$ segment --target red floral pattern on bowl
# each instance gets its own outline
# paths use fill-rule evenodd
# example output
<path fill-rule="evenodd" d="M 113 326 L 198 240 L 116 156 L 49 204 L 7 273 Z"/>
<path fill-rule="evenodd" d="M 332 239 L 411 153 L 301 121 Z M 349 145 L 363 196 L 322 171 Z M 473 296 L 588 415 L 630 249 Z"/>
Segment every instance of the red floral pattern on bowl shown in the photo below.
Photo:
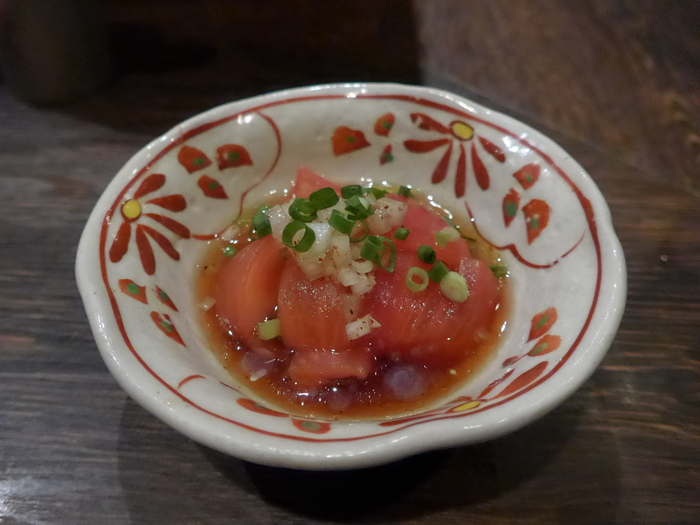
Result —
<path fill-rule="evenodd" d="M 487 440 L 518 429 L 564 401 L 594 371 L 612 341 L 624 308 L 626 285 L 624 258 L 603 198 L 585 171 L 552 141 L 522 123 L 457 96 L 434 89 L 396 85 L 348 84 L 296 89 L 223 105 L 186 121 L 138 152 L 119 172 L 96 205 L 81 239 L 76 266 L 78 283 L 99 348 L 114 377 L 135 400 L 175 428 L 199 442 L 244 459 L 272 465 L 315 469 L 352 468 L 381 463 L 426 450 Z M 406 417 L 380 421 L 334 422 L 305 420 L 290 416 L 258 401 L 226 373 L 207 348 L 207 342 L 196 322 L 192 280 L 205 243 L 225 230 L 244 207 L 272 193 L 287 191 L 298 166 L 303 164 L 337 182 L 390 181 L 415 187 L 472 222 L 482 236 L 502 251 L 511 276 L 512 312 L 496 355 L 476 378 L 432 408 Z"/>

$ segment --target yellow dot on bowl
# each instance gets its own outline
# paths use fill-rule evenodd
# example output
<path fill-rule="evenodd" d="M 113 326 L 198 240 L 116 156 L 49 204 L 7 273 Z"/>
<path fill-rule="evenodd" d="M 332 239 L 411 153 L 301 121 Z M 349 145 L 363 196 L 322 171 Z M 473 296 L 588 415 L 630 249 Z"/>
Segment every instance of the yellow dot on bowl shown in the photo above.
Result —
<path fill-rule="evenodd" d="M 468 140 L 472 138 L 474 134 L 474 129 L 467 124 L 463 122 L 458 121 L 451 124 L 451 130 L 455 136 L 463 140 Z"/>
<path fill-rule="evenodd" d="M 481 401 L 471 401 L 466 403 L 465 403 L 456 407 L 451 410 L 451 412 L 459 412 L 473 409 L 481 405 Z"/>
<path fill-rule="evenodd" d="M 141 213 L 141 205 L 137 201 L 132 199 L 124 203 L 122 207 L 122 212 L 125 217 L 129 219 L 135 219 L 139 217 Z"/>

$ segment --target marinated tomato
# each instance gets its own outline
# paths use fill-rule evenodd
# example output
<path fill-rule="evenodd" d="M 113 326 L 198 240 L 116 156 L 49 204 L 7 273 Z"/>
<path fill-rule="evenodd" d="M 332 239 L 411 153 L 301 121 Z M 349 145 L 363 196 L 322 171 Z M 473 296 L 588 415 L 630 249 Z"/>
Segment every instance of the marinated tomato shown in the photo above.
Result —
<path fill-rule="evenodd" d="M 202 315 L 214 341 L 213 346 L 231 372 L 267 401 L 295 414 L 327 418 L 390 417 L 412 412 L 443 395 L 470 376 L 494 349 L 504 320 L 504 278 L 496 278 L 488 266 L 499 258 L 496 252 L 487 261 L 472 257 L 468 240 L 442 211 L 430 207 L 403 187 L 397 193 L 378 188 L 363 188 L 357 185 L 340 188 L 306 168 L 299 169 L 290 201 L 260 209 L 242 230 L 251 231 L 226 245 L 216 244 L 205 267 L 209 269 L 199 285 L 200 296 L 215 304 Z"/>

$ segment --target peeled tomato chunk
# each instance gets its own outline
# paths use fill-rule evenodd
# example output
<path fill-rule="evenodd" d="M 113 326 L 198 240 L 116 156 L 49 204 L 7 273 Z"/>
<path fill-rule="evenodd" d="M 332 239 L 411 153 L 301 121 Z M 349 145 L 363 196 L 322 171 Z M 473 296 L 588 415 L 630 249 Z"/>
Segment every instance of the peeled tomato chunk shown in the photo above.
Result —
<path fill-rule="evenodd" d="M 338 352 L 329 350 L 297 352 L 292 359 L 288 371 L 290 378 L 301 385 L 322 384 L 335 380 L 352 377 L 365 379 L 372 370 L 374 362 L 372 355 L 368 350 L 358 348 Z"/>
<path fill-rule="evenodd" d="M 251 346 L 263 344 L 256 334 L 258 323 L 270 318 L 276 317 L 275 311 L 281 274 L 287 258 L 285 249 L 271 236 L 267 236 L 244 247 L 225 264 L 220 273 L 216 291 L 216 304 L 217 312 L 223 324 L 227 327 L 243 342 Z"/>
<path fill-rule="evenodd" d="M 278 311 L 282 339 L 287 347 L 296 351 L 303 350 L 344 350 L 350 346 L 346 333 L 345 307 L 339 287 L 327 278 L 321 278 L 311 281 L 305 275 L 295 260 L 289 259 L 283 268 L 279 284 Z"/>
<path fill-rule="evenodd" d="M 297 175 L 292 188 L 292 193 L 295 197 L 308 198 L 311 193 L 320 189 L 327 187 L 331 187 L 339 193 L 340 187 L 317 174 L 307 167 L 303 166 L 297 170 Z"/>
<path fill-rule="evenodd" d="M 426 289 L 417 293 L 411 292 L 404 283 L 410 266 L 418 266 L 428 270 L 428 265 L 421 263 L 413 251 L 398 250 L 395 272 L 391 274 L 386 272 L 377 272 L 377 283 L 367 300 L 366 309 L 382 325 L 366 337 L 373 350 L 382 355 L 393 357 L 397 351 L 405 361 L 427 365 L 448 366 L 463 360 L 479 346 L 495 314 L 495 307 L 499 298 L 498 282 L 486 264 L 476 259 L 464 258 L 457 267 L 468 283 L 470 296 L 463 304 L 452 301 L 443 295 L 438 284 L 431 281 Z"/>

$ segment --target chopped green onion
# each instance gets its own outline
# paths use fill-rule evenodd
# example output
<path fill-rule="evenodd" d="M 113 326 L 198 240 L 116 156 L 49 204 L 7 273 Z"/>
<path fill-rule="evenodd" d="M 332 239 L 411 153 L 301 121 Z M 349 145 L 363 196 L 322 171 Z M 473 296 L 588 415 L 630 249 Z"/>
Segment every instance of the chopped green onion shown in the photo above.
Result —
<path fill-rule="evenodd" d="M 394 273 L 396 258 L 396 249 L 394 243 L 390 239 L 383 237 L 379 237 L 382 243 L 382 248 L 379 252 L 377 258 L 375 262 L 380 268 L 390 273 Z M 390 252 L 389 260 L 385 266 L 384 261 L 387 245 Z"/>
<path fill-rule="evenodd" d="M 356 223 L 356 221 L 350 219 L 341 212 L 335 209 L 331 212 L 331 216 L 328 221 L 329 225 L 341 233 L 346 235 L 350 235 Z"/>
<path fill-rule="evenodd" d="M 439 261 L 428 271 L 428 275 L 431 280 L 437 283 L 441 281 L 449 272 L 449 270 L 445 264 L 441 261 Z"/>
<path fill-rule="evenodd" d="M 345 199 L 349 199 L 354 196 L 358 195 L 362 195 L 363 191 L 361 185 L 349 185 L 341 188 L 341 196 Z"/>
<path fill-rule="evenodd" d="M 363 228 L 363 232 L 361 236 L 359 237 L 354 237 L 350 236 L 350 242 L 353 243 L 362 242 L 368 237 L 370 229 L 366 221 L 364 220 L 359 220 L 359 223 L 362 224 Z"/>
<path fill-rule="evenodd" d="M 440 281 L 440 290 L 446 297 L 453 301 L 462 303 L 466 301 L 469 296 L 469 289 L 465 278 L 457 272 L 451 271 Z"/>
<path fill-rule="evenodd" d="M 434 249 L 428 246 L 424 245 L 420 245 L 418 249 L 418 256 L 421 261 L 430 264 L 435 264 L 437 260 L 437 255 Z"/>
<path fill-rule="evenodd" d="M 424 290 L 427 288 L 429 281 L 428 273 L 424 269 L 417 267 L 411 267 L 407 273 L 406 282 L 407 288 L 412 292 L 416 293 Z M 420 283 L 416 282 L 413 277 L 418 277 L 421 281 Z"/>
<path fill-rule="evenodd" d="M 310 200 L 302 198 L 296 198 L 289 207 L 288 213 L 294 220 L 306 223 L 311 221 L 317 218 L 317 209 L 313 203 Z"/>
<path fill-rule="evenodd" d="M 271 225 L 268 216 L 264 212 L 264 210 L 260 210 L 253 216 L 252 220 L 252 224 L 255 231 L 259 239 L 260 239 L 272 233 Z"/>
<path fill-rule="evenodd" d="M 237 249 L 235 246 L 229 244 L 224 248 L 223 252 L 225 256 L 225 257 L 229 258 L 233 256 L 236 253 Z"/>
<path fill-rule="evenodd" d="M 370 194 L 370 193 L 377 199 L 379 199 L 385 196 L 388 192 L 388 191 L 377 188 L 371 187 L 367 187 L 369 188 L 363 188 L 363 192 L 366 194 Z"/>
<path fill-rule="evenodd" d="M 448 243 L 460 239 L 460 234 L 456 229 L 452 227 L 447 227 L 435 233 L 435 236 L 437 245 L 443 248 L 447 246 Z"/>
<path fill-rule="evenodd" d="M 349 213 L 349 219 L 361 220 L 366 219 L 375 213 L 369 201 L 363 197 L 356 195 L 346 201 L 346 209 Z"/>
<path fill-rule="evenodd" d="M 500 278 L 505 277 L 508 275 L 508 269 L 506 266 L 502 265 L 490 265 L 489 268 L 492 272 L 496 278 Z"/>
<path fill-rule="evenodd" d="M 382 269 L 390 273 L 394 272 L 396 259 L 396 249 L 392 240 L 379 236 L 368 236 L 363 245 L 360 253 L 360 257 L 368 261 L 372 261 Z M 384 263 L 387 247 L 390 253 L 388 263 Z"/>
<path fill-rule="evenodd" d="M 377 258 L 382 247 L 382 242 L 380 238 L 376 236 L 368 236 L 365 240 L 360 252 L 360 257 L 366 260 L 375 262 Z"/>
<path fill-rule="evenodd" d="M 406 197 L 412 197 L 411 188 L 406 186 L 400 186 L 398 192 L 399 195 Z"/>
<path fill-rule="evenodd" d="M 315 241 L 315 235 L 314 231 L 302 222 L 294 220 L 287 224 L 283 230 L 282 241 L 284 245 L 300 253 L 308 251 L 312 246 Z M 302 237 L 298 242 L 294 242 L 297 232 L 304 230 L 304 233 Z"/>
<path fill-rule="evenodd" d="M 394 239 L 395 238 L 398 240 L 405 240 L 408 236 L 410 234 L 410 230 L 405 228 L 399 228 L 395 231 L 394 235 Z"/>
<path fill-rule="evenodd" d="M 336 192 L 333 188 L 327 187 L 317 190 L 309 195 L 309 201 L 314 205 L 317 210 L 320 210 L 332 207 L 339 202 L 339 198 Z"/>
<path fill-rule="evenodd" d="M 449 215 L 443 215 L 444 220 L 451 226 L 457 230 L 459 231 L 460 227 L 455 223 Z"/>
<path fill-rule="evenodd" d="M 258 333 L 258 337 L 263 340 L 269 340 L 279 336 L 280 334 L 280 319 L 272 319 L 257 324 Z"/>

